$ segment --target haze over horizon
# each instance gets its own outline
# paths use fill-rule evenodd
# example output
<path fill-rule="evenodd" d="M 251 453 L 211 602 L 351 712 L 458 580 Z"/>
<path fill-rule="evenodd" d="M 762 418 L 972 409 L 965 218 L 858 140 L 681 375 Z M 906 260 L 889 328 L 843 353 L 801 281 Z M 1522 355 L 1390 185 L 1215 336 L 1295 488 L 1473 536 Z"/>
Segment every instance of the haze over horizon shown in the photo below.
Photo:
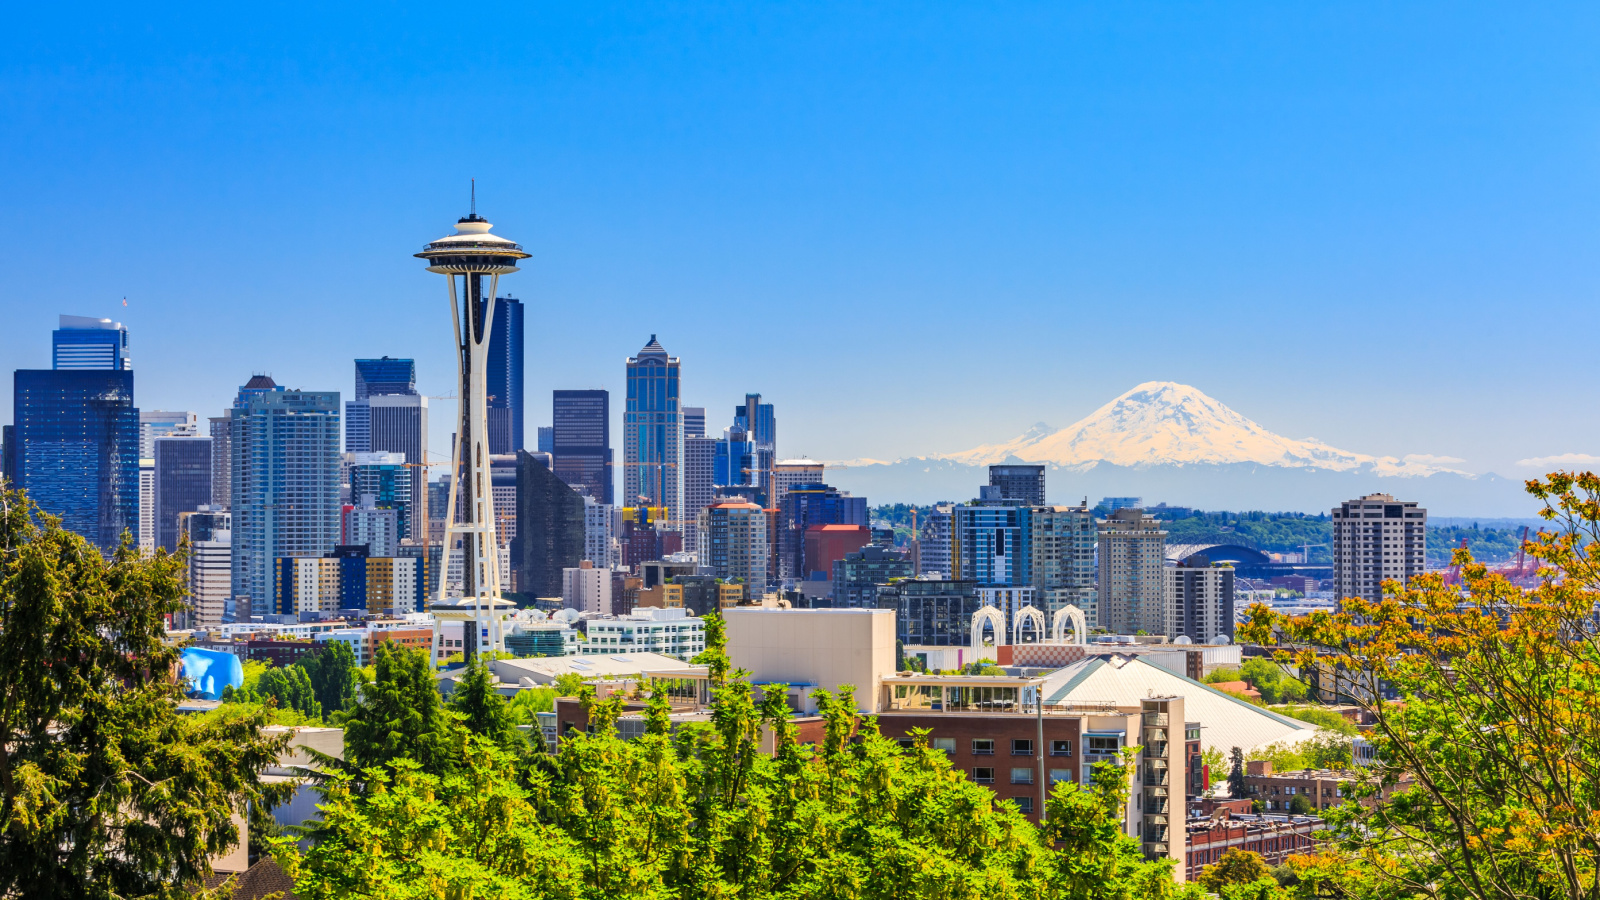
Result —
<path fill-rule="evenodd" d="M 218 414 L 253 371 L 286 385 L 351 394 L 353 357 L 415 356 L 423 393 L 450 394 L 454 377 L 442 287 L 410 256 L 466 212 L 468 179 L 477 178 L 480 212 L 534 255 L 501 288 L 527 302 L 527 432 L 548 421 L 551 388 L 609 388 L 619 425 L 624 361 L 654 333 L 684 364 L 685 404 L 708 408 L 708 430 L 720 431 L 747 390 L 777 404 L 780 455 L 830 459 L 924 457 L 1009 441 L 1040 420 L 1062 428 L 1144 381 L 1191 384 L 1276 434 L 1375 456 L 1455 457 L 1461 470 L 1522 479 L 1554 465 L 1600 466 L 1600 420 L 1574 412 L 1594 365 L 1587 335 L 1597 284 L 1600 9 L 1577 5 L 1508 12 L 1455 5 L 1120 9 L 1014 3 L 980 9 L 844 4 L 800 8 L 540 7 L 488 9 L 481 41 L 436 27 L 423 6 L 284 14 L 241 8 L 135 10 L 95 5 L 13 11 L 0 65 L 0 124 L 19 139 L 0 146 L 10 189 L 0 196 L 0 238 L 25 256 L 0 271 L 6 369 L 46 367 L 57 314 L 115 317 L 130 327 L 139 407 Z M 448 446 L 449 415 L 434 415 L 434 447 Z M 10 390 L 0 391 L 0 419 L 11 421 Z"/>

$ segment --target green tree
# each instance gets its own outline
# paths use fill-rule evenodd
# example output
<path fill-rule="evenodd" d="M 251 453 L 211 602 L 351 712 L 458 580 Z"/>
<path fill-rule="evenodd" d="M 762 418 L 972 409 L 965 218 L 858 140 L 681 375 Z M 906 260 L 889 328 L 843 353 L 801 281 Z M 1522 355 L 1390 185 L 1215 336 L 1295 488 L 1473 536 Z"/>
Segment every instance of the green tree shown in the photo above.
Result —
<path fill-rule="evenodd" d="M 360 771 L 404 758 L 417 763 L 426 774 L 445 775 L 461 764 L 464 732 L 444 707 L 425 653 L 391 642 L 379 642 L 375 651 L 375 679 L 361 685 L 357 698 L 345 715 L 345 760 L 349 769 Z"/>
<path fill-rule="evenodd" d="M 508 707 L 516 723 L 520 725 L 537 725 L 537 720 L 536 713 L 553 711 L 556 692 L 550 688 L 521 688 L 508 702 Z"/>
<path fill-rule="evenodd" d="M 335 772 L 327 786 L 315 842 L 303 852 L 291 837 L 277 841 L 276 857 L 294 880 L 297 895 L 308 900 L 343 900 L 354 896 L 392 900 L 431 900 L 438 897 L 546 898 L 562 900 L 584 896 L 579 878 L 580 860 L 570 838 L 538 817 L 538 801 L 550 786 L 538 772 L 532 793 L 519 784 L 510 756 L 493 743 L 474 737 L 467 739 L 474 768 L 442 775 L 428 773 L 407 758 L 364 771 L 362 786 L 351 773 Z"/>
<path fill-rule="evenodd" d="M 1290 799 L 1288 808 L 1292 815 L 1301 816 L 1313 815 L 1316 810 L 1315 806 L 1303 795 L 1297 794 Z"/>
<path fill-rule="evenodd" d="M 1233 747 L 1230 754 L 1231 766 L 1228 778 L 1228 783 L 1231 797 L 1237 799 L 1246 797 L 1248 793 L 1248 787 L 1246 779 L 1244 751 L 1239 747 Z"/>
<path fill-rule="evenodd" d="M 280 669 L 270 669 L 262 675 L 256 691 L 261 697 L 273 699 L 280 708 L 292 709 L 311 720 L 319 720 L 323 709 L 314 694 L 311 682 L 304 669 L 296 665 Z"/>
<path fill-rule="evenodd" d="M 1199 884 L 1208 891 L 1219 893 L 1228 885 L 1246 885 L 1266 879 L 1275 881 L 1271 869 L 1260 854 L 1232 847 L 1216 863 L 1206 866 L 1198 880 Z"/>
<path fill-rule="evenodd" d="M 260 821 L 292 788 L 261 783 L 260 773 L 287 744 L 287 737 L 265 737 L 263 715 L 235 708 L 214 717 L 182 717 L 176 711 L 185 689 L 175 676 L 179 651 L 164 640 L 164 617 L 183 609 L 184 551 L 142 558 L 127 535 L 108 561 L 95 546 L 60 527 L 58 519 L 38 513 L 22 492 L 0 493 L 0 704 L 0 897 L 61 898 L 180 897 L 209 872 L 209 858 L 238 844 L 239 834 L 230 817 L 235 812 Z"/>
<path fill-rule="evenodd" d="M 1201 756 L 1203 765 L 1208 768 L 1210 783 L 1213 789 L 1225 778 L 1224 772 L 1225 758 L 1220 750 L 1214 747 L 1205 747 Z"/>
<path fill-rule="evenodd" d="M 1300 701 L 1305 699 L 1308 689 L 1303 682 L 1285 673 L 1280 665 L 1270 660 L 1261 658 L 1253 658 L 1246 661 L 1241 669 L 1241 676 L 1261 693 L 1263 701 L 1269 704 L 1275 704 Z"/>
<path fill-rule="evenodd" d="M 1519 589 L 1458 549 L 1462 585 L 1446 585 L 1436 573 L 1419 576 L 1406 585 L 1387 581 L 1380 602 L 1345 597 L 1339 610 L 1294 619 L 1253 606 L 1240 639 L 1280 647 L 1280 658 L 1320 672 L 1323 689 L 1359 701 L 1375 724 L 1368 735 L 1377 754 L 1368 775 L 1344 786 L 1345 796 L 1359 801 L 1329 812 L 1331 862 L 1315 867 L 1339 890 L 1362 897 L 1585 898 L 1594 896 L 1600 869 L 1600 723 L 1600 636 L 1594 614 L 1600 585 L 1600 475 L 1555 473 L 1527 485 L 1556 527 L 1531 538 L 1525 550 L 1545 569 L 1538 586 Z"/>
<path fill-rule="evenodd" d="M 518 730 L 516 716 L 498 690 L 498 680 L 481 655 L 475 655 L 455 687 L 449 702 L 449 708 L 459 715 L 463 726 L 473 733 L 512 753 L 526 752 L 528 743 Z"/>
<path fill-rule="evenodd" d="M 295 664 L 304 669 L 310 681 L 315 697 L 325 714 L 331 717 L 345 709 L 355 698 L 359 675 L 355 656 L 349 645 L 342 641 L 327 641 L 316 653 Z"/>
<path fill-rule="evenodd" d="M 556 695 L 560 697 L 576 697 L 583 689 L 584 677 L 574 672 L 564 672 L 557 676 L 553 685 Z"/>

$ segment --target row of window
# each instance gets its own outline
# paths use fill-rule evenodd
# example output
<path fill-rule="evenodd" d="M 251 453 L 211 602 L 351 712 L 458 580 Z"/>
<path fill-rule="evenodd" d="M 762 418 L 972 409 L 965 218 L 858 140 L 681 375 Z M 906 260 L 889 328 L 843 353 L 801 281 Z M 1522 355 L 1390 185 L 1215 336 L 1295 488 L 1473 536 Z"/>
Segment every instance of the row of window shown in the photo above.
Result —
<path fill-rule="evenodd" d="M 974 755 L 989 756 L 995 754 L 995 741 L 991 739 L 972 739 L 970 752 Z M 1033 756 L 1033 741 L 1026 739 L 1012 739 L 1011 744 L 1011 754 L 1015 756 Z M 1050 744 L 1050 755 L 1072 757 L 1072 740 L 1052 740 Z M 956 752 L 956 738 L 932 738 L 928 744 L 932 749 L 941 750 L 952 755 Z M 914 747 L 914 739 L 910 737 L 902 737 L 897 740 L 903 748 Z"/>

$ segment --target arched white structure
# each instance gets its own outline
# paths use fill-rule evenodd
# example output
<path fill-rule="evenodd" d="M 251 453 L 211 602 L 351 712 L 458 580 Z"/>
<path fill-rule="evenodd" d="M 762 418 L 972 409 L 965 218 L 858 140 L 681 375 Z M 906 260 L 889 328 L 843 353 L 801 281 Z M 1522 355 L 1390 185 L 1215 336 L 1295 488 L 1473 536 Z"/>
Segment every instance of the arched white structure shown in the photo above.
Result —
<path fill-rule="evenodd" d="M 1062 642 L 1065 638 L 1065 624 L 1068 620 L 1072 623 L 1074 635 L 1073 643 L 1080 645 L 1087 644 L 1087 632 L 1086 617 L 1080 609 L 1073 605 L 1068 605 L 1063 607 L 1054 614 L 1052 623 L 1051 636 L 1054 642 Z"/>
<path fill-rule="evenodd" d="M 1045 620 L 1043 612 L 1030 604 L 1023 607 L 1016 612 L 1013 623 L 1013 644 L 1021 644 L 1022 629 L 1024 622 L 1032 622 L 1036 642 L 1042 642 L 1045 634 Z"/>
<path fill-rule="evenodd" d="M 996 647 L 1003 643 L 1005 632 L 1005 625 L 1003 616 L 999 610 L 993 606 L 985 605 L 973 614 L 971 626 L 971 646 L 975 654 L 981 654 L 985 648 L 982 628 L 983 622 L 987 621 L 993 626 Z"/>

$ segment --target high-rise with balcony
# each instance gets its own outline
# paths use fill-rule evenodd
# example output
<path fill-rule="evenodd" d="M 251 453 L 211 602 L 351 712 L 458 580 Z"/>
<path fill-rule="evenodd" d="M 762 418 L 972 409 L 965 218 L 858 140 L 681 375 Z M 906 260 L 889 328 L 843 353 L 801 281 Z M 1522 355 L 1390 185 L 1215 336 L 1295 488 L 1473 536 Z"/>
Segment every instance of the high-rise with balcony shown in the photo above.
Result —
<path fill-rule="evenodd" d="M 290 391 L 276 385 L 270 377 L 257 375 L 241 388 L 231 413 L 233 594 L 237 601 L 249 603 L 251 615 L 270 614 L 275 593 L 275 560 L 287 557 L 321 557 L 337 544 L 340 534 L 339 469 L 340 413 L 338 392 Z"/>
<path fill-rule="evenodd" d="M 1167 580 L 1165 560 L 1165 541 L 1167 534 L 1156 519 L 1137 508 L 1121 507 L 1099 525 L 1098 624 L 1116 634 L 1133 634 L 1142 630 L 1149 634 L 1166 634 Z"/>
<path fill-rule="evenodd" d="M 715 495 L 715 464 L 718 439 L 699 434 L 686 436 L 684 440 L 683 470 L 684 474 L 685 520 L 698 521 L 699 511 L 712 502 Z M 685 551 L 698 552 L 698 527 L 685 529 L 683 537 Z"/>
<path fill-rule="evenodd" d="M 650 339 L 637 356 L 626 360 L 627 395 L 624 419 L 624 494 L 620 506 L 666 507 L 668 527 L 675 531 L 685 529 L 682 468 L 683 450 L 683 425 L 680 406 L 680 360 L 669 356 L 654 334 Z"/>
<path fill-rule="evenodd" d="M 1097 587 L 1095 582 L 1094 559 L 1098 528 L 1092 510 L 1086 503 L 1075 506 L 1036 506 L 1031 508 L 1031 577 L 1043 603 L 1042 607 L 1048 617 L 1067 605 L 1076 606 L 1091 623 L 1097 620 Z"/>
<path fill-rule="evenodd" d="M 1404 584 L 1423 572 L 1425 560 L 1427 511 L 1413 501 L 1400 501 L 1388 494 L 1372 494 L 1344 503 L 1332 510 L 1334 588 L 1336 600 L 1354 597 L 1377 603 L 1382 597 L 1382 583 L 1389 579 Z"/>
<path fill-rule="evenodd" d="M 715 576 L 729 582 L 738 581 L 746 585 L 748 596 L 758 596 L 765 591 L 768 581 L 768 526 L 766 512 L 756 504 L 735 500 L 719 500 L 700 510 L 698 522 L 699 565 L 710 568 Z"/>
<path fill-rule="evenodd" d="M 607 506 L 614 504 L 612 468 L 613 460 L 610 436 L 609 392 L 605 390 L 555 390 L 552 396 L 552 453 L 556 475 L 568 484 Z"/>
<path fill-rule="evenodd" d="M 1041 464 L 1019 465 L 989 465 L 990 486 L 998 488 L 1002 499 L 1019 501 L 1029 506 L 1040 507 L 1045 506 L 1045 466 Z"/>
<path fill-rule="evenodd" d="M 117 547 L 125 530 L 137 537 L 140 524 L 140 432 L 126 330 L 110 320 L 61 316 L 61 328 L 53 334 L 53 370 L 16 370 L 14 377 L 14 426 L 8 430 L 5 452 L 8 479 L 14 487 L 24 489 L 41 510 L 61 518 L 63 527 L 89 540 L 107 554 Z"/>

